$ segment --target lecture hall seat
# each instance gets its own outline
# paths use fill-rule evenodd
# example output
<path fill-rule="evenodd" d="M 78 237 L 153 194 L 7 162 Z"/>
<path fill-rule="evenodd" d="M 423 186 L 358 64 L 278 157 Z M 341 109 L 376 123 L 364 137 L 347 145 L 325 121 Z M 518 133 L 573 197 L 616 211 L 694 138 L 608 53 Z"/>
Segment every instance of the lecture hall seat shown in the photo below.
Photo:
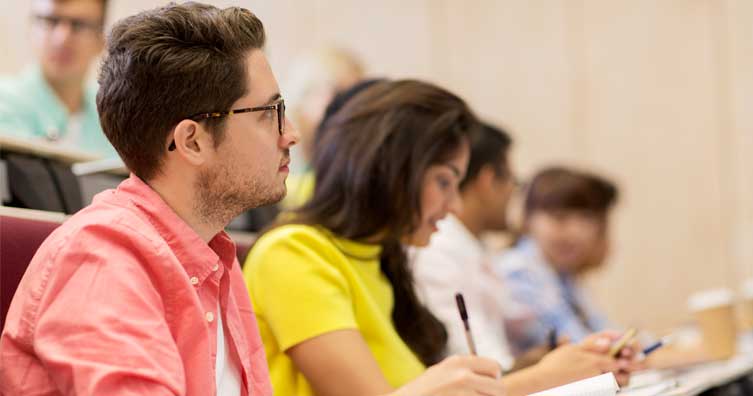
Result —
<path fill-rule="evenodd" d="M 0 328 L 4 328 L 5 317 L 17 287 L 30 261 L 41 244 L 61 223 L 47 220 L 35 220 L 20 216 L 0 212 Z"/>

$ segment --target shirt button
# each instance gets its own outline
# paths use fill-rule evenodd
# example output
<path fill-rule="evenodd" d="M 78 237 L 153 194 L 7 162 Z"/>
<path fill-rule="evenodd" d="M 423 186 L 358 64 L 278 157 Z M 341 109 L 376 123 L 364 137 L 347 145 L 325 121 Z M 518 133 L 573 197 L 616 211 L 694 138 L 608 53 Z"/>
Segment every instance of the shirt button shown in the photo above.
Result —
<path fill-rule="evenodd" d="M 193 285 L 197 285 L 199 283 L 199 279 L 195 276 L 190 278 L 190 283 Z"/>
<path fill-rule="evenodd" d="M 214 314 L 211 312 L 206 312 L 205 317 L 208 322 L 213 322 L 214 318 Z"/>
<path fill-rule="evenodd" d="M 219 265 L 217 264 L 216 264 L 212 267 L 212 271 L 217 271 L 219 269 Z"/>

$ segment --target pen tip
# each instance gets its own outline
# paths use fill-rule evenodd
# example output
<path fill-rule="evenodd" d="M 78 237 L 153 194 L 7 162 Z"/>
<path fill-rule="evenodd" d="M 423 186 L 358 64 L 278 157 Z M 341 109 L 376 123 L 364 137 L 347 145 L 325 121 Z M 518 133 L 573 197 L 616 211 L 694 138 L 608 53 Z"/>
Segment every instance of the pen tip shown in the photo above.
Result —
<path fill-rule="evenodd" d="M 462 320 L 466 321 L 468 317 L 464 301 L 464 299 L 461 293 L 456 293 L 455 296 L 458 309 Z"/>

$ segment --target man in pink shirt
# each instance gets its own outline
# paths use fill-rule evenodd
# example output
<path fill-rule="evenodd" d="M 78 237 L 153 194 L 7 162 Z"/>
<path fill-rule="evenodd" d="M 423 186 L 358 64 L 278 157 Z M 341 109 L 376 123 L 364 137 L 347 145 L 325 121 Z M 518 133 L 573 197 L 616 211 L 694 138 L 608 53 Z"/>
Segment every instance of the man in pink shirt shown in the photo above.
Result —
<path fill-rule="evenodd" d="M 69 219 L 46 240 L 33 259 L 12 302 L 0 343 L 0 395 L 271 395 L 264 351 L 235 254 L 235 246 L 222 228 L 235 216 L 250 208 L 278 201 L 284 196 L 290 147 L 297 142 L 298 134 L 286 120 L 278 86 L 262 50 L 266 36 L 261 22 L 249 11 L 238 8 L 221 9 L 194 3 L 152 9 L 122 20 L 112 30 L 99 78 L 97 104 L 103 131 L 131 171 L 131 177 L 115 189 L 100 193 L 91 205 Z"/>

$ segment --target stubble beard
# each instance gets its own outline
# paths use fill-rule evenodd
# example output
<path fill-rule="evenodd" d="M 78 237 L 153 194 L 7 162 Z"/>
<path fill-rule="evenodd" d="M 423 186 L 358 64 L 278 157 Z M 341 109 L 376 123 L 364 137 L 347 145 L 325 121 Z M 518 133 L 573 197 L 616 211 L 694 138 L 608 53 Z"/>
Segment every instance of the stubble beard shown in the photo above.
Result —
<path fill-rule="evenodd" d="M 279 185 L 276 177 L 273 181 L 264 183 L 263 178 L 259 175 L 241 178 L 232 176 L 242 174 L 241 170 L 232 173 L 226 165 L 218 165 L 213 169 L 208 169 L 200 172 L 197 178 L 195 188 L 196 193 L 195 206 L 195 211 L 204 222 L 212 224 L 227 224 L 234 218 L 245 211 L 262 206 L 276 203 L 283 199 L 286 193 L 285 184 Z"/>

